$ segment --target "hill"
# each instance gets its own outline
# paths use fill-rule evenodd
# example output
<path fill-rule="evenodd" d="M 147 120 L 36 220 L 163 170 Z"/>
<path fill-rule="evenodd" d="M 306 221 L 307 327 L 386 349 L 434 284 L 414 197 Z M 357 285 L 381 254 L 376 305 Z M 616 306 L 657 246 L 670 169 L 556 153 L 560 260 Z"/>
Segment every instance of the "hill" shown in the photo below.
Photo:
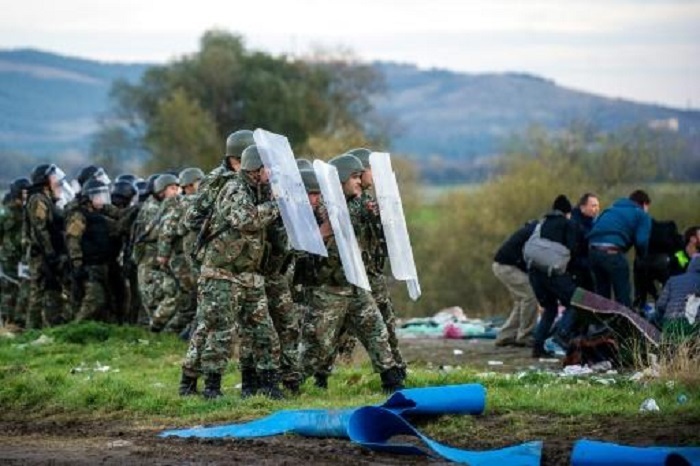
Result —
<path fill-rule="evenodd" d="M 449 166 L 474 167 L 498 153 L 511 135 L 535 124 L 554 130 L 562 129 L 574 120 L 584 121 L 605 132 L 634 124 L 657 124 L 686 135 L 700 135 L 700 111 L 688 111 L 603 97 L 565 88 L 548 79 L 521 73 L 500 73 L 468 74 L 436 69 L 423 70 L 409 64 L 373 63 L 385 77 L 387 93 L 374 99 L 378 112 L 395 122 L 399 130 L 392 140 L 390 150 L 421 159 L 441 160 Z M 73 161 L 84 159 L 98 117 L 109 109 L 109 92 L 112 82 L 119 78 L 136 83 L 149 64 L 108 63 L 63 56 L 31 49 L 0 51 L 0 158 L 8 162 L 8 154 L 22 154 L 40 158 L 70 157 Z"/>

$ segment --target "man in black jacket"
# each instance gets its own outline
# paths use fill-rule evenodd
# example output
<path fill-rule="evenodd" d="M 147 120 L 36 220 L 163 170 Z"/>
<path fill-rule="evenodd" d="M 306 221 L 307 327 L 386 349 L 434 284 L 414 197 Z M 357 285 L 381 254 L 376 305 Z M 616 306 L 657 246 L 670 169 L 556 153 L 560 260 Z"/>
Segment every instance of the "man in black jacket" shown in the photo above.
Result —
<path fill-rule="evenodd" d="M 554 271 L 545 271 L 531 264 L 528 273 L 531 286 L 543 311 L 540 321 L 535 331 L 535 338 L 532 356 L 537 358 L 552 355 L 544 349 L 544 343 L 550 331 L 557 314 L 559 302 L 566 307 L 569 314 L 562 317 L 568 322 L 573 322 L 572 310 L 568 309 L 576 285 L 568 270 L 562 273 Z M 570 201 L 563 195 L 559 195 L 554 201 L 551 212 L 547 213 L 541 223 L 540 232 L 540 237 L 562 244 L 569 250 L 571 256 L 575 256 L 579 239 L 579 233 L 576 225 L 569 220 L 572 209 Z M 561 325 L 559 331 L 561 336 L 567 333 L 567 325 Z"/>
<path fill-rule="evenodd" d="M 501 245 L 496 254 L 492 266 L 493 273 L 508 289 L 514 304 L 509 316 L 502 328 L 501 328 L 495 341 L 495 346 L 532 346 L 533 340 L 533 333 L 537 320 L 537 302 L 528 278 L 527 270 L 522 251 L 524 244 L 532 234 L 537 222 L 530 221 L 517 230 Z"/>

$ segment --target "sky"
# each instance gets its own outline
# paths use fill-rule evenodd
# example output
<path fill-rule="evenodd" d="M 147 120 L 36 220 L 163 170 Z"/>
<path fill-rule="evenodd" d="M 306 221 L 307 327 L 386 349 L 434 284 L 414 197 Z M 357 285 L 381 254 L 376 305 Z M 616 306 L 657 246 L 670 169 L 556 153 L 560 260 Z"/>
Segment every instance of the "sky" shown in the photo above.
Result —
<path fill-rule="evenodd" d="M 197 50 L 200 36 L 210 28 L 224 29 L 243 36 L 248 47 L 274 54 L 304 55 L 319 47 L 327 49 L 349 49 L 362 61 L 384 60 L 471 73 L 522 72 L 546 77 L 566 87 L 607 96 L 674 107 L 700 109 L 700 0 L 359 0 L 345 1 L 295 0 L 213 1 L 179 2 L 175 0 L 62 0 L 54 2 L 43 0 L 0 0 L 0 49 L 31 47 L 73 56 L 109 61 L 163 63 Z"/>

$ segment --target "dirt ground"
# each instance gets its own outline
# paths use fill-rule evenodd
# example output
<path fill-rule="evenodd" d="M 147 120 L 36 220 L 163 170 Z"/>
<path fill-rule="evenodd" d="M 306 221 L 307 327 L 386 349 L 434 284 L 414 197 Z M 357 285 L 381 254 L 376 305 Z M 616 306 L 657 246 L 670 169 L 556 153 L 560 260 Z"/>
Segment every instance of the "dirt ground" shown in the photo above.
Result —
<path fill-rule="evenodd" d="M 423 456 L 410 457 L 372 452 L 344 440 L 332 439 L 313 439 L 294 436 L 283 436 L 250 440 L 219 440 L 163 439 L 156 437 L 159 431 L 168 427 L 144 429 L 137 423 L 107 421 L 85 422 L 48 420 L 39 422 L 6 421 L 0 413 L 0 465 L 205 465 L 234 464 L 277 465 L 326 465 L 347 464 L 360 465 L 449 464 L 444 461 Z M 477 416 L 474 431 L 435 440 L 456 447 L 477 450 L 499 448 L 531 440 L 545 440 L 542 466 L 568 465 L 574 440 L 585 437 L 636 445 L 666 444 L 689 445 L 700 443 L 700 418 L 674 419 L 647 417 L 643 423 L 613 417 L 582 422 L 572 418 L 502 413 Z M 514 348 L 494 348 L 492 341 L 478 340 L 404 340 L 402 347 L 408 361 L 429 363 L 448 371 L 450 366 L 467 366 L 490 370 L 513 372 L 533 366 L 557 368 L 557 363 L 530 359 L 528 349 Z M 556 435 L 552 435 L 551 423 L 557 426 Z"/>

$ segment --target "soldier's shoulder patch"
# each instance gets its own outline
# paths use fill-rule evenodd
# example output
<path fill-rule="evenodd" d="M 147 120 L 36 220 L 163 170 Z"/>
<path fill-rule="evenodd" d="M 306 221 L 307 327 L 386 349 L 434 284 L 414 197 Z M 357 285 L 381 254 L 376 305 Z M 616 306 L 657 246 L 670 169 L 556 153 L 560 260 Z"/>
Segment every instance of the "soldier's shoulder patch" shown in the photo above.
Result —
<path fill-rule="evenodd" d="M 68 220 L 66 224 L 66 235 L 75 237 L 82 235 L 85 229 L 85 217 L 81 214 L 74 214 Z"/>
<path fill-rule="evenodd" d="M 35 218 L 39 220 L 46 220 L 48 216 L 48 206 L 43 202 L 36 202 L 34 206 L 33 212 L 32 212 Z"/>

